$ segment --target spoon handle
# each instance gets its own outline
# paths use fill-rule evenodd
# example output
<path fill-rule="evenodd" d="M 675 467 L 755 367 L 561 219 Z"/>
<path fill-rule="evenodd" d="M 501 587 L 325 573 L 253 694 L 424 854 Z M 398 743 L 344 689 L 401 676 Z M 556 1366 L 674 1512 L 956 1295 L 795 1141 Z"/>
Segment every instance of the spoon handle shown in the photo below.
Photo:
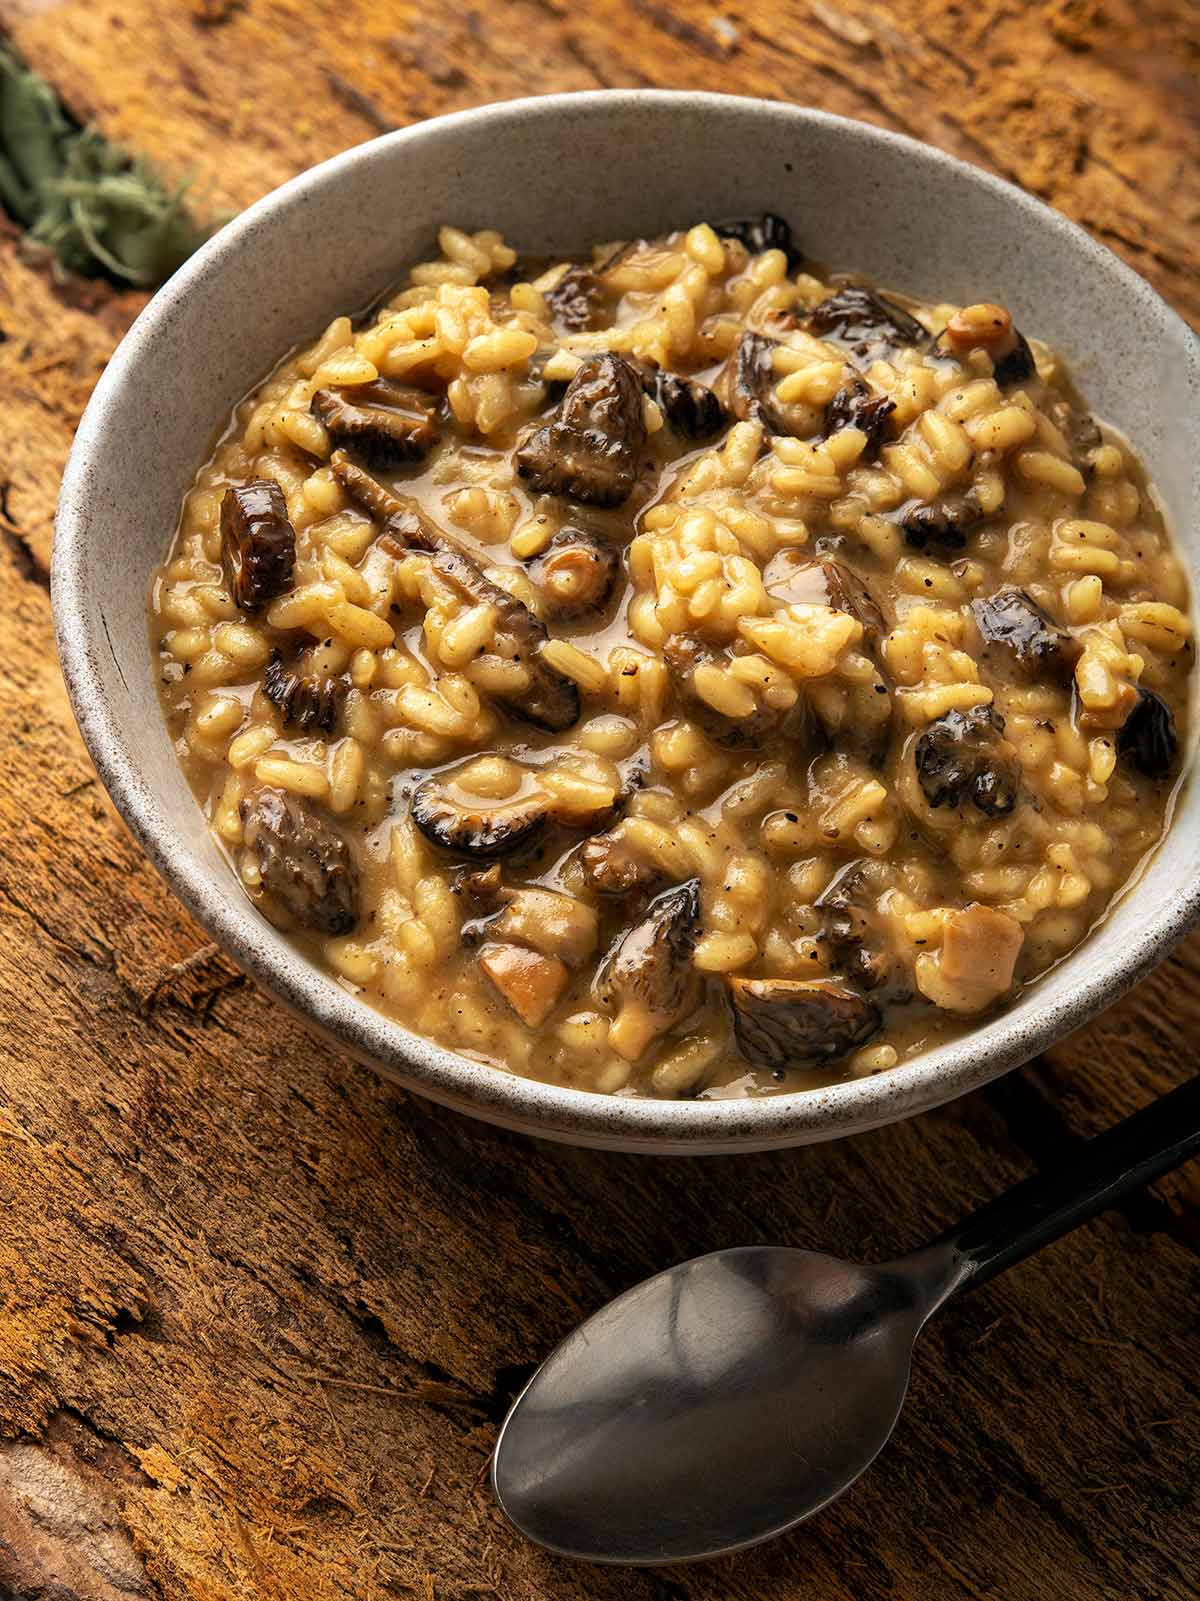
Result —
<path fill-rule="evenodd" d="M 952 1262 L 945 1293 L 981 1284 L 1118 1202 L 1121 1198 L 1200 1153 L 1200 1077 L 1196 1077 L 1090 1140 L 1062 1166 L 1034 1174 L 988 1204 L 939 1239 L 931 1249 L 940 1254 L 948 1248 Z"/>

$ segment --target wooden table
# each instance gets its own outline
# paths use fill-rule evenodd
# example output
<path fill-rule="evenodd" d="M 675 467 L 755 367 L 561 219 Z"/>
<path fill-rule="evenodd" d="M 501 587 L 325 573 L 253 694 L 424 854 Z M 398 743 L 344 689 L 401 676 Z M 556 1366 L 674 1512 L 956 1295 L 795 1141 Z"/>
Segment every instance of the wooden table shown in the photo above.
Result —
<path fill-rule="evenodd" d="M 1187 1170 L 948 1311 L 922 1342 L 909 1408 L 888 1452 L 846 1500 L 789 1540 L 721 1564 L 635 1575 L 571 1566 L 523 1545 L 492 1506 L 484 1469 L 505 1404 L 552 1341 L 617 1290 L 678 1257 L 735 1242 L 797 1240 L 867 1257 L 896 1251 L 1187 1075 L 1200 1026 L 1200 939 L 1080 1036 L 981 1093 L 919 1120 L 824 1148 L 742 1159 L 653 1161 L 541 1146 L 433 1109 L 315 1043 L 205 942 L 130 841 L 89 769 L 53 659 L 47 572 L 56 484 L 80 407 L 141 297 L 52 279 L 0 239 L 0 551 L 5 639 L 0 686 L 0 1594 L 85 1601 L 314 1601 L 319 1598 L 683 1601 L 1096 1601 L 1194 1597 L 1200 1585 L 1197 1473 L 1200 1184 Z M 1091 227 L 1190 317 L 1200 317 L 1198 18 L 1192 0 L 1006 0 L 689 4 L 684 0 L 522 0 L 472 9 L 350 0 L 0 0 L 0 25 L 75 111 L 177 175 L 193 171 L 206 204 L 238 208 L 306 165 L 395 124 L 521 92 L 647 84 L 735 90 L 807 102 L 906 130 L 1015 179 Z"/>

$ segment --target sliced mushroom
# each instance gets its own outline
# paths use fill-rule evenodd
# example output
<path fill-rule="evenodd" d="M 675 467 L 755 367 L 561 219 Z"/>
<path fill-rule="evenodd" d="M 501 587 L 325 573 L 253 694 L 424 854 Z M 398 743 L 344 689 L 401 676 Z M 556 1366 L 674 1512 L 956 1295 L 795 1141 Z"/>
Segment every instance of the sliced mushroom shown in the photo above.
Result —
<path fill-rule="evenodd" d="M 965 547 L 970 534 L 988 518 L 981 506 L 974 486 L 963 492 L 951 492 L 932 504 L 908 505 L 895 517 L 908 545 L 919 551 L 931 549 L 940 554 L 960 551 Z"/>
<path fill-rule="evenodd" d="M 518 599 L 487 579 L 471 555 L 460 545 L 434 526 L 414 502 L 407 502 L 402 511 L 389 517 L 380 547 L 395 552 L 411 547 L 431 554 L 433 567 L 469 600 L 494 606 L 498 615 L 497 631 L 507 636 L 517 658 L 526 668 L 531 679 L 528 687 L 503 700 L 513 716 L 553 733 L 571 727 L 579 718 L 582 704 L 578 685 L 543 661 L 540 650 L 550 637 L 543 623 Z"/>
<path fill-rule="evenodd" d="M 1174 765 L 1178 748 L 1178 737 L 1173 713 L 1164 700 L 1154 692 L 1137 686 L 1137 699 L 1117 735 L 1118 753 L 1144 776 L 1154 779 L 1166 778 Z"/>
<path fill-rule="evenodd" d="M 415 825 L 432 843 L 452 853 L 480 862 L 513 854 L 532 845 L 544 831 L 550 814 L 545 794 L 538 791 L 496 801 L 468 795 L 445 776 L 437 775 L 423 780 L 412 793 L 409 812 Z"/>
<path fill-rule="evenodd" d="M 278 484 L 268 478 L 225 490 L 220 512 L 221 559 L 226 585 L 234 602 L 247 613 L 257 611 L 291 587 L 295 556 L 295 534 L 288 515 L 286 502 Z"/>
<path fill-rule="evenodd" d="M 335 450 L 330 456 L 330 467 L 335 477 L 353 500 L 375 520 L 385 522 L 391 517 L 400 515 L 405 510 L 405 502 L 359 466 L 342 450 Z"/>
<path fill-rule="evenodd" d="M 824 416 L 824 435 L 828 437 L 847 427 L 859 428 L 867 437 L 862 459 L 868 461 L 876 459 L 887 432 L 889 420 L 896 408 L 895 403 L 886 396 L 873 394 L 863 381 L 856 378 L 836 393 L 826 408 Z"/>
<path fill-rule="evenodd" d="M 924 327 L 904 309 L 871 290 L 860 286 L 848 286 L 838 290 L 810 311 L 805 324 L 809 332 L 822 339 L 831 338 L 846 345 L 856 357 L 865 362 L 889 355 L 902 348 L 918 345 L 929 339 Z"/>
<path fill-rule="evenodd" d="M 692 378 L 658 369 L 651 363 L 645 361 L 642 365 L 645 391 L 655 401 L 669 426 L 682 438 L 693 441 L 702 441 L 712 438 L 724 428 L 730 420 L 729 414 L 714 389 Z"/>
<path fill-rule="evenodd" d="M 700 931 L 700 879 L 692 879 L 655 897 L 642 918 L 618 938 L 597 972 L 593 987 L 599 1001 L 617 1012 L 609 1032 L 609 1044 L 625 1060 L 639 1059 L 654 1039 L 672 1027 L 688 1011 L 694 988 L 692 958 Z"/>
<path fill-rule="evenodd" d="M 746 686 L 746 693 L 753 706 L 743 715 L 732 715 L 717 709 L 706 699 L 697 686 L 697 674 L 725 667 L 725 657 L 692 634 L 677 634 L 669 637 L 663 647 L 663 653 L 676 691 L 684 705 L 688 716 L 714 743 L 731 750 L 748 749 L 761 745 L 783 725 L 787 712 L 766 704 Z"/>
<path fill-rule="evenodd" d="M 594 909 L 574 896 L 541 888 L 530 887 L 513 890 L 504 909 L 487 924 L 488 937 L 526 946 L 562 960 L 569 967 L 580 967 L 592 956 L 598 939 L 598 918 Z"/>
<path fill-rule="evenodd" d="M 789 1068 L 811 1067 L 832 1061 L 863 1045 L 882 1026 L 879 1009 L 856 990 L 830 980 L 757 979 L 733 977 L 727 983 L 736 1042 L 741 1055 L 750 1065 L 780 1073 Z"/>
<path fill-rule="evenodd" d="M 350 848 L 343 836 L 302 801 L 277 790 L 264 789 L 241 802 L 244 844 L 252 853 L 259 869 L 264 896 L 303 928 L 331 935 L 344 935 L 352 930 L 358 919 L 358 878 Z"/>
<path fill-rule="evenodd" d="M 921 993 L 941 1009 L 958 1013 L 976 1013 L 995 1003 L 1012 988 L 1016 962 L 1024 943 L 1024 929 L 1015 919 L 992 908 L 974 902 L 946 917 L 940 951 L 919 954 L 916 961 L 916 980 Z"/>
<path fill-rule="evenodd" d="M 1044 674 L 1060 679 L 1070 678 L 1081 651 L 1080 643 L 1057 627 L 1050 616 L 1025 591 L 1009 587 L 972 603 L 972 612 L 981 637 L 987 642 L 1002 647 L 1013 663 L 1029 676 Z"/>
<path fill-rule="evenodd" d="M 312 409 L 336 443 L 353 448 L 372 468 L 389 469 L 423 459 L 438 441 L 439 432 L 435 419 L 435 404 L 429 393 L 380 378 L 370 383 L 344 388 L 322 388 L 312 398 Z"/>
<path fill-rule="evenodd" d="M 914 756 L 917 779 L 928 805 L 934 809 L 945 807 L 955 811 L 967 800 L 988 817 L 1008 816 L 1017 804 L 1021 770 L 1015 747 L 1004 736 L 1004 718 L 989 705 L 980 705 L 965 711 L 952 710 L 929 725 L 916 740 Z"/>
<path fill-rule="evenodd" d="M 769 432 L 779 434 L 795 434 L 787 406 L 779 401 L 775 393 L 774 353 L 778 343 L 752 330 L 743 333 L 714 383 L 714 390 L 723 405 L 737 420 L 758 422 Z"/>
<path fill-rule="evenodd" d="M 993 303 L 979 303 L 963 308 L 952 316 L 945 329 L 935 342 L 936 352 L 962 357 L 974 349 L 983 349 L 992 361 L 994 380 L 1003 389 L 1036 376 L 1036 365 L 1028 342 L 1013 325 L 1008 309 Z"/>
<path fill-rule="evenodd" d="M 263 690 L 268 699 L 281 711 L 284 721 L 305 730 L 312 729 L 328 734 L 333 732 L 348 686 L 342 681 L 313 674 L 300 675 L 284 666 L 282 652 L 274 649 L 263 678 Z"/>
<path fill-rule="evenodd" d="M 484 947 L 479 959 L 480 967 L 501 996 L 522 1021 L 530 1028 L 539 1027 L 556 1005 L 569 983 L 569 971 L 559 959 L 517 945 L 495 944 Z"/>
<path fill-rule="evenodd" d="M 544 550 L 530 562 L 530 574 L 540 591 L 545 615 L 552 621 L 573 620 L 589 614 L 600 615 L 612 597 L 621 568 L 620 552 L 609 541 L 589 529 L 568 525 L 558 531 Z"/>
<path fill-rule="evenodd" d="M 594 329 L 602 325 L 604 318 L 605 291 L 603 283 L 594 269 L 580 265 L 569 268 L 550 290 L 544 291 L 543 297 L 553 316 L 562 326 L 573 332 Z"/>
<path fill-rule="evenodd" d="M 608 508 L 622 503 L 632 491 L 637 474 L 639 453 L 646 439 L 641 384 L 630 362 L 612 352 L 587 357 L 571 380 L 554 420 L 531 431 L 518 446 L 515 455 L 516 471 L 536 492 L 569 496 L 582 502 Z"/>
<path fill-rule="evenodd" d="M 739 240 L 752 256 L 770 249 L 782 250 L 786 256 L 788 273 L 795 273 L 803 264 L 805 258 L 793 241 L 791 226 L 782 218 L 770 212 L 757 217 L 730 220 L 713 224 L 713 229 L 719 236 Z"/>

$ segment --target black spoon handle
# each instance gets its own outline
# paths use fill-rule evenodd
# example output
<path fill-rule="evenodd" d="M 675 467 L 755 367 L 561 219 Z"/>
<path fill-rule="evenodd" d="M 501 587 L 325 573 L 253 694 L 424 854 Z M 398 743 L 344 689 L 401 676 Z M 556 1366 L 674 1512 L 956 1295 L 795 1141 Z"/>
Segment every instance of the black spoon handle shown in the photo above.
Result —
<path fill-rule="evenodd" d="M 954 1261 L 953 1289 L 962 1289 L 983 1283 L 1117 1202 L 1123 1197 L 1200 1153 L 1200 1077 L 1195 1078 L 1090 1140 L 1064 1166 L 1037 1173 L 988 1204 L 936 1241 L 934 1249 L 949 1249 Z"/>

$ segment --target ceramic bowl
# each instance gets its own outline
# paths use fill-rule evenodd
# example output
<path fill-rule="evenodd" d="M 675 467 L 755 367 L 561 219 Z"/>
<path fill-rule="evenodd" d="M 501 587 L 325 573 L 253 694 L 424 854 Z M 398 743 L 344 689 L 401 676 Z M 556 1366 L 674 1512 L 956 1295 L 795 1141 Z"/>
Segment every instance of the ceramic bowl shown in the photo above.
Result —
<path fill-rule="evenodd" d="M 439 222 L 498 227 L 524 252 L 571 251 L 597 239 L 651 234 L 704 217 L 781 212 L 814 257 L 919 295 L 1009 304 L 1018 322 L 1065 352 L 1089 404 L 1136 442 L 1195 569 L 1200 559 L 1200 462 L 1193 425 L 1200 408 L 1200 341 L 1142 280 L 1082 231 L 1020 191 L 934 149 L 866 125 L 787 105 L 699 94 L 623 91 L 525 99 L 430 121 L 354 148 L 284 185 L 230 223 L 159 292 L 129 332 L 96 388 L 69 458 L 58 515 L 52 589 L 62 668 L 85 741 L 117 807 L 168 883 L 218 942 L 270 993 L 334 1043 L 426 1096 L 501 1125 L 568 1142 L 650 1152 L 729 1152 L 815 1141 L 870 1128 L 946 1101 L 992 1079 L 1083 1023 L 1162 958 L 1200 912 L 1200 786 L 1187 786 L 1168 837 L 1141 877 L 1086 942 L 999 1018 L 888 1073 L 815 1091 L 759 1099 L 677 1102 L 602 1096 L 532 1082 L 478 1065 L 417 1037 L 365 1006 L 309 963 L 253 909 L 213 841 L 179 768 L 157 704 L 145 615 L 148 576 L 171 540 L 182 495 L 232 406 L 296 342 L 315 335 L 337 311 L 365 305 L 409 264 L 429 256 Z"/>

